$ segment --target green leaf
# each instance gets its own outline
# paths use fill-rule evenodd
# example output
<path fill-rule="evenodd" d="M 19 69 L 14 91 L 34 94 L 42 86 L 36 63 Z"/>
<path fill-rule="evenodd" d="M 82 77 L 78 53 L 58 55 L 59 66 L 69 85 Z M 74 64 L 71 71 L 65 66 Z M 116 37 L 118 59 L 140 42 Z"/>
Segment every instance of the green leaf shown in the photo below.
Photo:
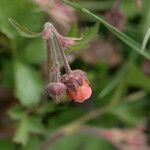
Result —
<path fill-rule="evenodd" d="M 22 51 L 21 56 L 23 59 L 24 60 L 28 63 L 34 64 L 37 65 L 41 65 L 46 58 L 46 53 L 45 49 L 47 48 L 43 48 L 46 46 L 42 43 L 44 42 L 39 38 L 37 39 L 32 39 L 32 41 L 30 41 Z"/>
<path fill-rule="evenodd" d="M 44 128 L 41 121 L 40 121 L 38 117 L 33 116 L 29 116 L 31 117 L 28 117 L 29 121 L 29 128 L 30 132 L 38 134 L 43 134 L 45 132 L 44 129 Z"/>
<path fill-rule="evenodd" d="M 15 150 L 15 145 L 12 141 L 11 139 L 7 138 L 4 139 L 3 137 L 0 141 L 0 146 L 2 149 L 3 150 Z"/>
<path fill-rule="evenodd" d="M 78 33 L 78 31 L 77 24 L 76 24 L 72 25 L 72 26 L 68 34 L 68 37 L 76 37 Z"/>
<path fill-rule="evenodd" d="M 42 141 L 40 141 L 38 137 L 35 137 L 31 138 L 27 144 L 27 145 L 24 146 L 19 149 L 21 150 L 39 150 L 40 145 Z"/>
<path fill-rule="evenodd" d="M 21 119 L 24 114 L 24 112 L 23 108 L 22 108 L 19 106 L 14 106 L 16 107 L 12 107 L 8 112 L 8 114 L 12 119 L 17 120 Z"/>
<path fill-rule="evenodd" d="M 26 27 L 21 25 L 12 19 L 10 18 L 8 19 L 9 21 L 21 36 L 31 38 L 37 37 L 41 35 L 40 33 L 36 33 L 31 31 Z"/>
<path fill-rule="evenodd" d="M 23 24 L 26 24 L 34 30 L 32 31 L 40 31 L 43 25 L 43 21 L 42 23 L 41 19 L 44 15 L 44 13 L 34 11 L 35 7 L 34 3 L 32 1 L 22 0 L 21 1 L 15 0 L 12 1 L 8 0 L 1 0 L 0 3 L 0 31 L 5 34 L 8 38 L 12 39 L 15 38 L 15 41 L 18 37 L 18 35 L 17 33 L 9 22 L 8 19 L 9 18 L 14 18 Z"/>
<path fill-rule="evenodd" d="M 29 121 L 26 115 L 24 115 L 19 123 L 18 127 L 17 128 L 15 136 L 13 140 L 15 141 L 13 142 L 19 143 L 23 145 L 27 145 L 26 144 L 29 138 Z"/>
<path fill-rule="evenodd" d="M 148 42 L 148 40 L 150 36 L 150 29 L 149 27 L 146 33 L 142 44 L 142 48 L 141 51 L 144 51 Z"/>
<path fill-rule="evenodd" d="M 129 125 L 134 126 L 139 124 L 143 122 L 143 118 L 140 114 L 139 110 L 142 108 L 138 106 L 140 105 L 135 105 L 135 103 L 121 103 L 123 104 L 119 104 L 114 107 L 110 110 L 110 114 L 111 113 L 117 117 L 119 119 L 125 123 Z"/>
<path fill-rule="evenodd" d="M 70 2 L 66 0 L 63 0 L 65 3 L 74 8 L 94 18 L 98 21 L 100 22 L 115 35 L 117 36 L 115 37 L 117 37 L 129 46 L 135 51 L 146 58 L 150 60 L 150 54 L 145 51 L 146 52 L 141 51 L 141 45 L 127 35 L 120 31 L 119 30 L 108 23 L 103 19 L 95 15 L 86 9 L 77 4 Z"/>
<path fill-rule="evenodd" d="M 135 65 L 133 65 L 130 70 L 127 76 L 126 76 L 128 84 L 131 86 L 137 87 L 140 88 L 144 89 L 143 88 L 150 91 L 150 79 L 149 77 L 145 75 L 144 70 L 143 72 L 142 68 L 140 68 Z"/>
<path fill-rule="evenodd" d="M 87 1 L 83 0 L 85 1 L 79 1 L 79 3 L 80 5 L 85 7 L 85 8 L 90 10 L 93 11 L 102 11 L 107 10 L 111 8 L 113 4 L 113 1 L 112 0 L 106 1 Z"/>
<path fill-rule="evenodd" d="M 42 81 L 40 77 L 36 71 L 28 66 L 20 62 L 16 62 L 14 63 L 15 75 L 15 93 L 17 98 L 18 98 L 22 105 L 27 106 L 32 106 L 38 104 L 40 100 L 41 96 L 43 90 Z"/>
<path fill-rule="evenodd" d="M 140 14 L 140 12 L 141 14 L 140 9 L 138 9 L 136 5 L 134 0 L 130 1 L 132 0 L 126 0 L 122 1 L 121 5 L 121 9 L 125 14 L 128 18 L 132 18 L 135 17 L 135 16 Z"/>
<path fill-rule="evenodd" d="M 62 138 L 52 145 L 48 147 L 48 150 L 76 150 L 80 149 L 85 150 L 115 150 L 114 146 L 110 143 L 103 139 L 99 136 L 91 135 L 86 134 L 84 135 L 80 133 L 76 133 L 78 134 L 74 134 L 72 135 L 66 136 L 63 138 Z"/>
<path fill-rule="evenodd" d="M 14 141 L 17 143 L 19 143 L 23 145 L 26 145 L 29 140 L 30 137 L 29 136 L 31 133 L 42 134 L 44 133 L 44 128 L 42 124 L 39 120 L 40 119 L 34 116 L 28 116 L 25 114 L 24 113 L 20 119 L 16 132 L 14 137 Z"/>
<path fill-rule="evenodd" d="M 99 27 L 99 23 L 97 23 L 97 24 L 90 28 L 86 28 L 84 32 L 83 33 L 84 37 L 83 35 L 83 39 L 79 42 L 80 43 L 73 46 L 70 48 L 68 49 L 71 51 L 75 51 L 86 48 L 88 47 L 90 43 L 97 35 Z"/>

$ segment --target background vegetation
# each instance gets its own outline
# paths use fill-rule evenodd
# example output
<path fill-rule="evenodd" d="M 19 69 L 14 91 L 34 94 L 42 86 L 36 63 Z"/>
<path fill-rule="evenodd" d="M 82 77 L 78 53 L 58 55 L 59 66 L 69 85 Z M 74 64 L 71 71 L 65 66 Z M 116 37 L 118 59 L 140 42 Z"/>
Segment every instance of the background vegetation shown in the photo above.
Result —
<path fill-rule="evenodd" d="M 148 36 L 144 37 L 146 32 L 150 26 L 150 1 L 146 0 L 141 1 L 139 0 L 89 0 L 83 1 L 79 0 L 73 1 L 80 6 L 74 5 L 77 10 L 68 6 L 60 0 L 53 1 L 39 0 L 0 0 L 0 146 L 2 150 L 36 150 L 40 149 L 57 150 L 74 150 L 78 149 L 87 150 L 113 150 L 117 149 L 122 150 L 146 150 L 150 149 L 149 145 L 150 135 L 150 101 L 150 64 L 149 45 L 147 44 L 146 50 L 141 50 L 143 39 L 148 40 Z M 81 69 L 87 72 L 93 91 L 92 97 L 84 103 L 80 104 L 70 101 L 66 97 L 58 104 L 46 96 L 44 91 L 45 81 L 46 46 L 43 40 L 37 37 L 32 39 L 23 37 L 19 35 L 9 22 L 7 18 L 12 18 L 21 24 L 26 26 L 35 32 L 41 32 L 46 21 L 51 21 L 62 35 L 73 37 L 84 37 L 80 44 L 73 46 L 68 50 L 66 50 L 72 69 Z M 94 16 L 81 7 L 85 8 L 98 16 Z"/>

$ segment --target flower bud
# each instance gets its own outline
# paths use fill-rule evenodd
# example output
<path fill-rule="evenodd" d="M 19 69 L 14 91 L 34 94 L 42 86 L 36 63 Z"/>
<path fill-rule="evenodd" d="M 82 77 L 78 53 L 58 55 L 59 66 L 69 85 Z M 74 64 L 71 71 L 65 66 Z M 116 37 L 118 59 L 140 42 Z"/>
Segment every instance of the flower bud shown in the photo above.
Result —
<path fill-rule="evenodd" d="M 57 102 L 59 102 L 62 97 L 64 94 L 66 90 L 66 86 L 62 83 L 58 82 L 51 82 L 53 83 L 49 83 L 46 87 L 46 90 L 49 96 L 53 98 L 51 99 L 53 99 Z"/>
<path fill-rule="evenodd" d="M 69 74 L 67 74 L 63 75 L 61 80 L 67 87 L 67 95 L 71 101 L 72 100 L 73 100 L 77 102 L 81 103 L 88 99 L 91 96 L 92 92 L 90 85 L 85 72 L 81 70 L 75 70 L 73 71 Z"/>

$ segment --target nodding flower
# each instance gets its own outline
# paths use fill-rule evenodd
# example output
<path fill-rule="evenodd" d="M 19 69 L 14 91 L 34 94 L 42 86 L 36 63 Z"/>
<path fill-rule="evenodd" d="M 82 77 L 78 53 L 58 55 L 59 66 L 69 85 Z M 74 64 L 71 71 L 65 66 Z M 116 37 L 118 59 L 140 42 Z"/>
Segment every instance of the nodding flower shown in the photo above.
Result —
<path fill-rule="evenodd" d="M 64 50 L 72 45 L 76 44 L 76 41 L 74 40 L 80 40 L 80 38 L 73 38 L 65 37 L 59 34 L 55 28 L 51 23 L 47 22 L 48 23 L 45 23 L 43 32 L 42 33 L 42 37 L 47 41 L 47 45 L 48 51 L 51 51 L 51 55 L 53 63 L 53 68 L 50 73 L 53 75 L 53 80 L 51 80 L 52 82 L 47 85 L 46 89 L 48 94 L 57 102 L 58 102 L 65 92 L 66 90 L 67 95 L 70 100 L 74 100 L 76 102 L 82 103 L 90 97 L 92 93 L 92 89 L 91 88 L 85 72 L 81 70 L 71 70 L 71 68 L 66 57 Z M 59 63 L 57 59 L 58 59 L 57 52 L 55 51 L 58 51 L 63 63 L 65 70 L 66 73 L 61 77 L 60 72 Z"/>
<path fill-rule="evenodd" d="M 88 99 L 91 95 L 92 94 L 92 90 L 91 88 L 85 72 L 81 70 L 74 70 L 69 74 L 67 74 L 63 75 L 61 80 L 67 87 L 67 95 L 69 99 L 74 101 L 77 102 L 81 103 Z"/>

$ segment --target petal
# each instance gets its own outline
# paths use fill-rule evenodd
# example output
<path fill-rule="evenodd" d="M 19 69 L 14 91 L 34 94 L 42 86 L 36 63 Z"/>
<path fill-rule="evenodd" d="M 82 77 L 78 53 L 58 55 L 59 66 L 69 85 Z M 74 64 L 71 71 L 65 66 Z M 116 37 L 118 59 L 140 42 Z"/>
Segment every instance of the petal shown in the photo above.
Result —
<path fill-rule="evenodd" d="M 67 95 L 70 99 L 75 101 L 81 103 L 88 99 L 91 95 L 92 94 L 92 90 L 90 86 L 89 85 L 86 80 L 85 80 L 83 84 L 83 85 L 78 87 L 76 92 L 71 90 L 67 90 Z"/>

